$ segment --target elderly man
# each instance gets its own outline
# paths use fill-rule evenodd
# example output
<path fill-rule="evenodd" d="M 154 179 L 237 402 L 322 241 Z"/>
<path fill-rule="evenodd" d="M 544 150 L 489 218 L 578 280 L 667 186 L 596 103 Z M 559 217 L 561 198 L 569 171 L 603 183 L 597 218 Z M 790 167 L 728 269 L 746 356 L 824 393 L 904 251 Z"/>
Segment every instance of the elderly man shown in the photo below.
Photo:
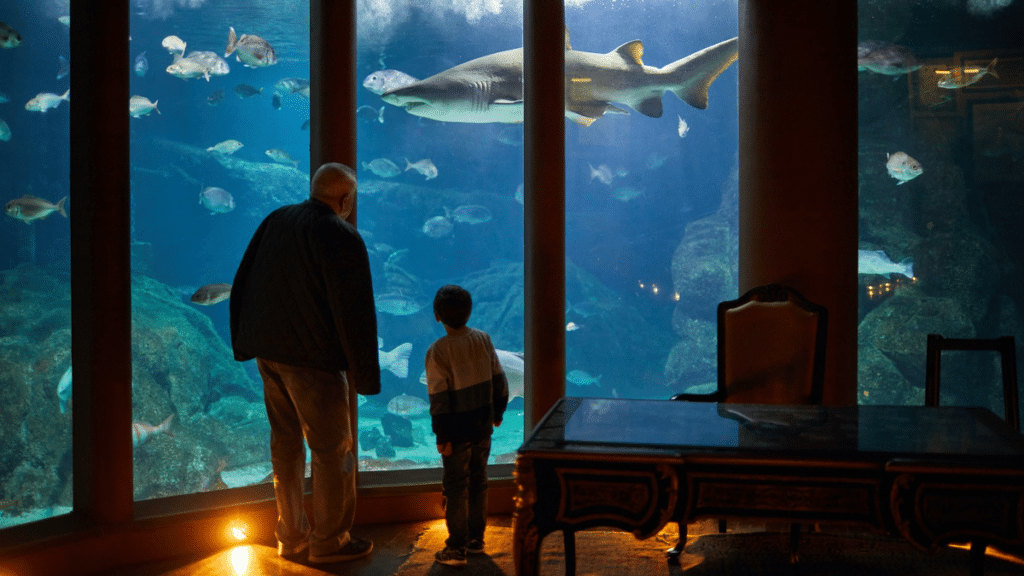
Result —
<path fill-rule="evenodd" d="M 380 387 L 375 309 L 367 250 L 356 229 L 344 220 L 351 213 L 356 185 L 355 172 L 341 164 L 331 163 L 322 165 L 312 178 L 310 200 L 276 209 L 258 227 L 245 252 L 233 282 L 230 303 L 230 327 L 235 360 L 243 361 L 255 358 L 264 382 L 264 395 L 271 432 L 271 451 L 278 516 L 276 534 L 280 556 L 299 560 L 307 550 L 309 563 L 341 562 L 369 555 L 373 543 L 351 536 L 356 498 L 357 453 L 352 432 L 357 406 L 355 394 L 378 394 Z M 310 446 L 313 487 L 313 530 L 302 506 L 305 457 L 303 438 Z"/>

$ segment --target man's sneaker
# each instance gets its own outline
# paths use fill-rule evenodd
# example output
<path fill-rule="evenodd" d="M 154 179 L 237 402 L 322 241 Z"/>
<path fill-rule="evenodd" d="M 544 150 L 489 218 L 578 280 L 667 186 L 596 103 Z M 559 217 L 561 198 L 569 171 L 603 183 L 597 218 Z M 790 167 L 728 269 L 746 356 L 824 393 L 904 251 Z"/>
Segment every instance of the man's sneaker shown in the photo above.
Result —
<path fill-rule="evenodd" d="M 343 562 L 353 560 L 367 556 L 372 552 L 373 546 L 372 542 L 354 537 L 350 537 L 349 542 L 332 553 L 324 554 L 316 554 L 310 553 L 309 560 L 310 563 L 330 563 Z"/>
<path fill-rule="evenodd" d="M 445 548 L 435 553 L 435 561 L 442 564 L 459 567 L 467 565 L 466 552 L 463 548 L 446 547 Z"/>
<path fill-rule="evenodd" d="M 484 554 L 484 544 L 482 540 L 476 539 L 472 539 L 467 542 L 466 546 L 466 550 L 467 554 Z"/>

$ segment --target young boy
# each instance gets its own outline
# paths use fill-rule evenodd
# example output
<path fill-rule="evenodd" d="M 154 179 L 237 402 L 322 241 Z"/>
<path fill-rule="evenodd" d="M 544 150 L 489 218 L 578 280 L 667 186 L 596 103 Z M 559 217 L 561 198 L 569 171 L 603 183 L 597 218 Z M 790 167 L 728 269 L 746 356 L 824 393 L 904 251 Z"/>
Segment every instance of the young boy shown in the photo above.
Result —
<path fill-rule="evenodd" d="M 443 465 L 442 485 L 448 534 L 446 547 L 435 554 L 435 561 L 451 566 L 465 566 L 467 553 L 483 553 L 487 508 L 487 486 L 486 465 L 489 457 L 493 427 L 501 424 L 509 396 L 507 381 L 488 333 L 465 326 L 471 314 L 472 302 L 469 292 L 457 285 L 445 285 L 437 291 L 433 304 L 435 319 L 443 324 L 446 334 L 433 343 L 426 353 L 425 365 L 432 423 Z"/>

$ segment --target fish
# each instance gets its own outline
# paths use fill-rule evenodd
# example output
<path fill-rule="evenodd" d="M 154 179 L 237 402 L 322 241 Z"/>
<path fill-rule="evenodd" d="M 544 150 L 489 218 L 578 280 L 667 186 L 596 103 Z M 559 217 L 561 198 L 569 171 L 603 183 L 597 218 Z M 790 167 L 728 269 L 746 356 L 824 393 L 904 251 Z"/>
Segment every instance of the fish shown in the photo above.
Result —
<path fill-rule="evenodd" d="M 953 89 L 962 88 L 973 84 L 979 81 L 984 75 L 989 74 L 995 78 L 1000 78 L 993 68 L 997 62 L 998 58 L 994 58 L 985 68 L 969 67 L 956 67 L 946 72 L 938 82 L 937 86 L 946 89 Z"/>
<path fill-rule="evenodd" d="M 909 278 L 914 278 L 912 258 L 909 257 L 897 263 L 892 261 L 884 251 L 880 250 L 875 251 L 863 250 L 858 250 L 858 274 L 871 274 L 884 275 L 888 278 L 894 273 L 901 274 Z"/>
<path fill-rule="evenodd" d="M 378 357 L 380 367 L 389 371 L 399 378 L 403 379 L 408 376 L 408 365 L 412 347 L 412 343 L 403 343 L 389 352 L 381 349 L 378 350 Z M 380 344 L 379 348 L 383 346 L 379 339 Z"/>
<path fill-rule="evenodd" d="M 57 389 L 57 395 L 61 413 L 66 413 L 70 401 L 72 397 L 72 368 L 69 366 L 59 381 Z"/>
<path fill-rule="evenodd" d="M 153 426 L 143 422 L 132 422 L 132 438 L 134 447 L 140 446 L 153 436 L 159 434 L 169 434 L 171 425 L 174 415 L 172 414 L 157 426 Z"/>
<path fill-rule="evenodd" d="M 2 119 L 0 119 L 0 141 L 10 141 L 12 137 L 12 133 L 10 128 L 8 124 Z"/>
<path fill-rule="evenodd" d="M 218 89 L 209 95 L 206 100 L 208 105 L 213 106 L 217 106 L 224 99 L 225 95 L 225 89 Z"/>
<path fill-rule="evenodd" d="M 681 119 L 681 115 L 677 114 L 678 121 L 678 125 L 677 130 L 679 138 L 684 138 L 687 134 L 689 130 L 689 127 L 685 120 Z"/>
<path fill-rule="evenodd" d="M 361 105 L 356 109 L 357 116 L 363 119 L 371 121 L 377 121 L 380 123 L 384 123 L 384 111 L 386 107 L 382 106 L 378 109 L 365 105 Z"/>
<path fill-rule="evenodd" d="M 519 183 L 514 194 L 514 198 L 520 205 L 525 205 L 525 192 L 523 183 Z"/>
<path fill-rule="evenodd" d="M 656 169 L 662 166 L 667 160 L 669 156 L 655 152 L 651 152 L 646 159 L 645 166 L 650 170 Z"/>
<path fill-rule="evenodd" d="M 4 93 L 0 91 L 0 103 L 5 103 L 10 102 L 10 97 Z"/>
<path fill-rule="evenodd" d="M 402 170 L 395 163 L 388 159 L 384 158 L 378 158 L 373 160 L 369 163 L 363 162 L 362 167 L 366 170 L 370 171 L 377 176 L 383 178 L 390 178 L 396 176 L 402 172 Z"/>
<path fill-rule="evenodd" d="M 50 109 L 58 107 L 62 101 L 70 101 L 70 88 L 64 94 L 59 96 L 56 94 L 46 92 L 40 93 L 35 96 L 25 104 L 25 110 L 45 113 Z"/>
<path fill-rule="evenodd" d="M 414 314 L 422 309 L 422 306 L 412 299 L 398 293 L 391 293 L 387 294 L 374 296 L 376 310 L 397 316 L 406 316 Z"/>
<path fill-rule="evenodd" d="M 886 167 L 890 176 L 898 180 L 897 185 L 901 185 L 923 173 L 923 168 L 920 163 L 902 151 L 898 151 L 890 155 L 887 152 L 887 158 Z"/>
<path fill-rule="evenodd" d="M 147 97 L 136 95 L 130 97 L 129 106 L 129 111 L 131 116 L 137 118 L 155 111 L 159 114 L 161 114 L 157 107 L 157 101 L 150 101 Z"/>
<path fill-rule="evenodd" d="M 567 323 L 565 328 L 567 332 L 569 332 L 581 329 L 583 326 L 572 321 L 571 321 Z"/>
<path fill-rule="evenodd" d="M 456 208 L 452 211 L 452 216 L 456 222 L 471 224 L 478 224 L 487 222 L 492 219 L 492 213 L 487 207 L 479 205 L 463 205 Z"/>
<path fill-rule="evenodd" d="M 271 104 L 274 109 L 280 110 L 282 106 L 281 95 L 277 93 L 273 93 L 272 100 Z"/>
<path fill-rule="evenodd" d="M 59 22 L 67 27 L 70 27 L 70 21 L 71 23 L 70 16 L 68 15 L 64 15 L 57 18 Z"/>
<path fill-rule="evenodd" d="M 309 82 L 307 79 L 296 77 L 288 77 L 277 81 L 274 85 L 274 91 L 282 94 L 282 95 L 290 93 L 302 93 L 304 90 L 308 99 Z"/>
<path fill-rule="evenodd" d="M 262 94 L 263 87 L 258 89 L 246 84 L 237 84 L 232 91 L 241 99 L 257 96 Z"/>
<path fill-rule="evenodd" d="M 56 77 L 57 80 L 64 78 L 68 76 L 70 72 L 70 65 L 68 59 L 61 55 L 58 55 L 58 71 Z"/>
<path fill-rule="evenodd" d="M 144 77 L 149 69 L 149 65 L 148 60 L 146 56 L 146 52 L 142 51 L 136 58 L 134 63 L 133 70 L 136 75 L 140 77 Z"/>
<path fill-rule="evenodd" d="M 280 149 L 273 148 L 265 151 L 266 155 L 276 162 L 284 164 L 291 164 L 297 168 L 299 161 L 294 159 L 285 151 Z"/>
<path fill-rule="evenodd" d="M 227 62 L 211 51 L 195 51 L 184 57 L 176 54 L 173 63 L 166 68 L 167 73 L 179 78 L 186 80 L 203 76 L 209 83 L 211 76 L 223 76 L 231 71 Z"/>
<path fill-rule="evenodd" d="M 29 195 L 24 195 L 23 197 L 9 201 L 5 207 L 5 212 L 12 217 L 21 220 L 27 224 L 31 224 L 35 220 L 42 219 L 55 212 L 59 213 L 67 219 L 68 216 L 63 207 L 68 197 L 62 198 L 58 203 L 54 204 L 44 199 Z"/>
<path fill-rule="evenodd" d="M 300 126 L 300 130 L 309 130 L 310 120 L 308 119 L 303 122 L 304 123 Z"/>
<path fill-rule="evenodd" d="M 222 188 L 216 187 L 206 187 L 200 193 L 199 198 L 199 202 L 213 214 L 229 212 L 235 208 L 235 203 L 231 194 Z"/>
<path fill-rule="evenodd" d="M 448 216 L 436 216 L 429 219 L 423 224 L 422 229 L 423 233 L 429 237 L 437 239 L 450 235 L 453 230 L 453 224 Z"/>
<path fill-rule="evenodd" d="M 496 354 L 505 374 L 509 389 L 509 398 L 519 397 L 524 399 L 525 363 L 524 354 L 520 352 L 513 352 L 500 349 L 495 349 Z"/>
<path fill-rule="evenodd" d="M 408 395 L 403 393 L 390 399 L 387 405 L 387 411 L 392 414 L 408 418 L 408 417 L 417 416 L 428 412 L 430 407 L 428 401 L 422 398 Z"/>
<path fill-rule="evenodd" d="M 12 27 L 4 22 L 0 22 L 0 48 L 14 48 L 20 45 L 23 40 L 22 36 Z"/>
<path fill-rule="evenodd" d="M 704 109 L 708 107 L 708 90 L 713 81 L 738 58 L 738 37 L 708 47 L 660 68 L 647 66 L 642 63 L 643 45 L 639 39 L 626 43 L 606 54 L 601 54 L 571 50 L 567 33 L 564 53 L 566 86 L 564 115 L 581 125 L 588 126 L 606 113 L 629 113 L 610 103 L 620 102 L 647 116 L 658 118 L 663 114 L 662 97 L 669 90 L 695 108 Z M 404 108 L 410 114 L 440 121 L 455 122 L 492 122 L 515 123 L 523 122 L 523 48 L 491 54 L 463 63 L 422 80 L 382 93 L 381 98 L 387 103 Z"/>
<path fill-rule="evenodd" d="M 438 170 L 430 159 L 422 159 L 414 163 L 410 162 L 407 157 L 405 158 L 407 166 L 406 166 L 405 171 L 413 169 L 423 175 L 424 175 L 426 180 L 430 180 L 438 176 Z"/>
<path fill-rule="evenodd" d="M 636 198 L 644 194 L 646 190 L 641 186 L 623 186 L 615 189 L 611 194 L 612 198 L 623 202 L 627 202 Z"/>
<path fill-rule="evenodd" d="M 858 43 L 857 50 L 857 63 L 858 71 L 866 70 L 875 73 L 893 76 L 898 76 L 918 70 L 922 65 L 908 48 L 888 42 L 876 40 L 869 40 Z"/>
<path fill-rule="evenodd" d="M 585 371 L 576 369 L 566 374 L 566 380 L 578 386 L 589 386 L 591 385 L 598 386 L 601 377 L 600 375 L 595 377 Z"/>
<path fill-rule="evenodd" d="M 225 154 L 232 154 L 245 145 L 237 140 L 229 139 L 218 143 L 210 147 L 206 148 L 206 152 L 215 152 Z"/>
<path fill-rule="evenodd" d="M 203 286 L 197 289 L 190 297 L 190 302 L 200 305 L 209 306 L 227 300 L 230 296 L 231 288 L 231 284 L 223 283 L 211 283 Z"/>
<path fill-rule="evenodd" d="M 277 64 L 276 54 L 271 44 L 261 37 L 256 35 L 244 34 L 237 36 L 234 28 L 230 27 L 227 45 L 225 49 L 224 57 L 229 57 L 232 53 L 236 53 L 236 60 L 248 67 L 258 68 Z"/>
<path fill-rule="evenodd" d="M 186 48 L 186 43 L 180 38 L 174 35 L 169 35 L 162 40 L 161 45 L 162 47 L 172 53 L 176 53 L 181 56 L 183 56 Z"/>
<path fill-rule="evenodd" d="M 375 94 L 379 95 L 411 84 L 420 80 L 398 70 L 387 69 L 376 71 L 368 75 L 362 82 L 362 86 Z"/>
<path fill-rule="evenodd" d="M 613 180 L 614 176 L 610 168 L 606 164 L 602 164 L 596 169 L 588 163 L 590 171 L 590 180 L 591 182 L 596 178 L 602 183 L 610 186 Z"/>

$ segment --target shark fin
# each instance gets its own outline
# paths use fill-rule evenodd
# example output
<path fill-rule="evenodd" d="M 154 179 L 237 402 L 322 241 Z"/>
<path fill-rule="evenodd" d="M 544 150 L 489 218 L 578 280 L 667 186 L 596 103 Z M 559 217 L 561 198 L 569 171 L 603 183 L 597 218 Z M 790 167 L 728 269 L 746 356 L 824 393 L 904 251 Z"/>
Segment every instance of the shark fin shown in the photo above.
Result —
<path fill-rule="evenodd" d="M 662 116 L 663 112 L 663 108 L 661 96 L 659 95 L 644 100 L 633 106 L 637 111 L 649 117 L 658 118 Z M 704 106 L 697 106 L 688 100 L 686 101 L 699 108 L 706 108 L 707 102 L 707 94 L 705 89 L 704 96 Z"/>
<path fill-rule="evenodd" d="M 501 105 L 510 105 L 523 104 L 524 102 L 522 99 L 518 100 L 502 99 L 500 98 L 493 101 L 492 104 Z"/>
<path fill-rule="evenodd" d="M 587 117 L 571 111 L 567 110 L 566 115 L 567 117 L 575 122 L 580 125 L 589 127 L 596 119 L 596 118 Z"/>
<path fill-rule="evenodd" d="M 644 50 L 643 44 L 639 39 L 625 43 L 612 52 L 623 59 L 627 64 L 643 66 L 642 57 Z"/>

